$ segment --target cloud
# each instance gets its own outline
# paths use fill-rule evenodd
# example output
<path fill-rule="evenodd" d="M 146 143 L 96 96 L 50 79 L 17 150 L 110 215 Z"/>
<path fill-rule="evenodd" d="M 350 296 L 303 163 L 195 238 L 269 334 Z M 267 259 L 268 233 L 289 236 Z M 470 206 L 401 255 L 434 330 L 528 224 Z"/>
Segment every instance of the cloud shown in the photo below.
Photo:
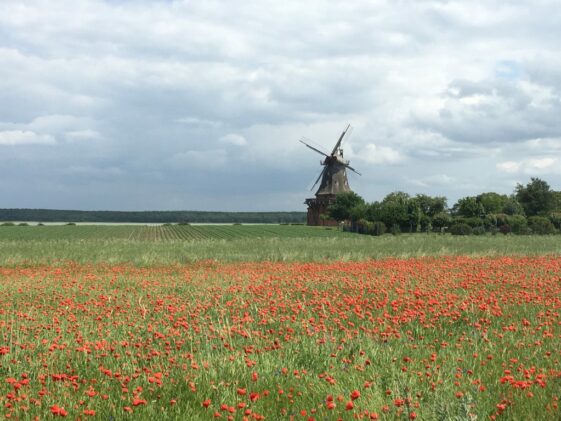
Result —
<path fill-rule="evenodd" d="M 183 152 L 179 152 L 173 155 L 170 160 L 175 169 L 185 169 L 187 170 L 192 168 L 203 169 L 214 169 L 223 166 L 227 161 L 227 155 L 225 150 L 221 149 L 214 149 L 210 150 L 191 150 Z"/>
<path fill-rule="evenodd" d="M 520 162 L 510 161 L 506 161 L 497 164 L 496 167 L 501 171 L 509 173 L 517 173 L 520 169 L 522 165 L 522 163 Z"/>
<path fill-rule="evenodd" d="M 65 135 L 66 140 L 71 141 L 69 142 L 83 141 L 99 139 L 102 135 L 98 132 L 90 129 L 80 130 L 66 132 Z"/>
<path fill-rule="evenodd" d="M 373 143 L 368 143 L 356 152 L 352 150 L 349 156 L 361 161 L 371 164 L 396 164 L 401 162 L 405 159 L 399 151 L 387 146 L 378 146 Z"/>
<path fill-rule="evenodd" d="M 517 161 L 506 161 L 497 164 L 497 169 L 500 171 L 513 174 L 517 173 L 521 173 L 530 175 L 543 174 L 559 173 L 558 169 L 556 168 L 559 161 L 560 160 L 556 157 L 547 156 L 549 157 L 534 158 L 530 158 Z"/>
<path fill-rule="evenodd" d="M 49 148 L 4 147 L 0 156 L 0 179 L 19 189 L 8 192 L 6 206 L 32 205 L 38 207 L 107 207 L 117 209 L 163 207 L 222 207 L 241 211 L 250 204 L 269 210 L 303 210 L 307 184 L 319 168 L 317 156 L 297 142 L 304 135 L 329 151 L 348 122 L 356 129 L 343 144 L 346 155 L 364 176 L 351 179 L 353 187 L 366 198 L 376 198 L 394 190 L 424 191 L 449 196 L 450 200 L 483 190 L 510 189 L 513 176 L 547 175 L 553 188 L 561 189 L 557 168 L 561 142 L 561 23 L 551 0 L 541 0 L 527 4 L 497 0 L 373 2 L 275 1 L 249 0 L 239 4 L 227 2 L 64 0 L 56 1 L 0 2 L 0 145 L 49 144 Z M 92 173 L 113 169 L 110 188 L 105 179 L 89 186 L 87 196 L 74 186 L 96 180 Z M 83 169 L 68 177 L 68 168 Z"/>
<path fill-rule="evenodd" d="M 238 146 L 245 146 L 247 145 L 247 141 L 242 135 L 230 133 L 229 134 L 222 136 L 219 140 L 219 142 L 231 145 Z"/>
<path fill-rule="evenodd" d="M 49 135 L 41 134 L 36 133 L 32 131 L 13 130 L 9 131 L 4 131 L 0 132 L 0 145 L 8 145 L 12 146 L 19 145 L 54 145 L 56 142 L 54 137 Z"/>

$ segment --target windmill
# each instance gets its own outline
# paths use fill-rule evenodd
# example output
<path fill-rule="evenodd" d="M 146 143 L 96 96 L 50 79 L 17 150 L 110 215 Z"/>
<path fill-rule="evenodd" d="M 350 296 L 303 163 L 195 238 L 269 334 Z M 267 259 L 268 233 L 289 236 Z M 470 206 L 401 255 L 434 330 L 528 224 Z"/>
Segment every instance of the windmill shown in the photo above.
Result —
<path fill-rule="evenodd" d="M 314 198 L 306 199 L 305 203 L 308 205 L 308 225 L 336 225 L 335 221 L 325 219 L 320 216 L 326 214 L 328 206 L 335 201 L 336 195 L 345 192 L 351 191 L 348 181 L 346 170 L 348 169 L 361 176 L 359 172 L 349 165 L 349 161 L 344 159 L 343 152 L 341 145 L 344 137 L 349 133 L 350 124 L 342 133 L 330 154 L 326 153 L 302 140 L 299 141 L 309 148 L 322 155 L 324 158 L 322 162 L 323 168 L 311 189 L 312 191 L 321 179 L 321 182 Z"/>

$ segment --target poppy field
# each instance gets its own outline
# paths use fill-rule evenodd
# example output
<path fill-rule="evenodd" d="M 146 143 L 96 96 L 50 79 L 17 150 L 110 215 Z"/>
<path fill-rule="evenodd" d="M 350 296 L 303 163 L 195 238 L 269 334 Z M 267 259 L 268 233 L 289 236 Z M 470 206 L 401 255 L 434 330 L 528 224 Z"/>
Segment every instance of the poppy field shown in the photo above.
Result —
<path fill-rule="evenodd" d="M 0 267 L 0 403 L 3 416 L 15 419 L 96 418 L 111 419 L 295 419 L 312 420 L 381 419 L 474 420 L 493 419 L 560 419 L 559 399 L 561 389 L 561 260 L 555 257 L 454 257 L 390 258 L 357 262 L 263 262 L 257 263 L 205 261 L 147 267 L 103 264 L 16 265 Z"/>

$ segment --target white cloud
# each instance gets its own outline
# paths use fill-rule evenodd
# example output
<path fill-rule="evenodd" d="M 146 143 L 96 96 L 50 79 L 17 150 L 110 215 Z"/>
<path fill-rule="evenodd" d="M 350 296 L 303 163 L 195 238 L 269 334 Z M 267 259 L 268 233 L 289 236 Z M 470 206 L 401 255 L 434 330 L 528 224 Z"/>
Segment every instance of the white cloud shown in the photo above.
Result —
<path fill-rule="evenodd" d="M 65 133 L 65 138 L 70 142 L 75 142 L 100 139 L 101 135 L 100 133 L 94 130 L 88 129 L 84 129 L 86 130 L 82 130 L 70 131 Z"/>
<path fill-rule="evenodd" d="M 0 92 L 0 144 L 44 143 L 65 145 L 36 152 L 27 148 L 5 148 L 0 155 L 0 178 L 10 181 L 41 178 L 76 197 L 66 179 L 56 179 L 51 169 L 73 167 L 92 169 L 122 168 L 123 190 L 140 192 L 138 197 L 116 193 L 113 208 L 129 208 L 128 200 L 153 206 L 150 196 L 188 197 L 195 201 L 203 194 L 178 181 L 177 172 L 196 166 L 208 203 L 224 203 L 242 210 L 247 202 L 234 196 L 228 184 L 239 183 L 218 173 L 233 153 L 242 170 L 263 182 L 262 190 L 252 191 L 254 203 L 267 203 L 271 210 L 287 206 L 283 200 L 266 201 L 290 190 L 286 197 L 306 197 L 307 174 L 317 170 L 319 157 L 297 142 L 304 135 L 330 150 L 348 121 L 356 128 L 352 138 L 344 143 L 345 154 L 364 176 L 352 181 L 366 198 L 411 186 L 432 188 L 431 192 L 451 196 L 493 189 L 511 175 L 558 174 L 561 133 L 561 22 L 553 0 L 541 0 L 529 3 L 496 0 L 395 2 L 358 0 L 351 3 L 289 0 L 280 3 L 270 0 L 192 2 L 178 1 L 30 0 L 0 2 Z M 54 194 L 36 205 L 56 207 L 60 197 Z M 104 202 L 104 190 L 92 191 L 88 198 Z M 551 180 L 552 187 L 561 189 L 558 178 Z M 295 200 L 293 209 L 302 209 L 301 200 Z M 278 177 L 283 170 L 292 177 Z M 133 188 L 145 181 L 145 189 Z M 78 171 L 75 178 L 88 176 Z"/>
<path fill-rule="evenodd" d="M 52 145 L 56 143 L 55 139 L 52 135 L 39 134 L 32 131 L 12 130 L 8 131 L 4 131 L 0 132 L 0 145 L 9 145 L 13 146 L 18 145 L 28 145 L 32 144 L 43 145 Z"/>
<path fill-rule="evenodd" d="M 404 160 L 404 156 L 397 150 L 387 146 L 378 146 L 373 143 L 369 143 L 357 151 L 352 151 L 349 156 L 361 161 L 371 164 L 394 164 L 402 162 Z"/>
<path fill-rule="evenodd" d="M 498 163 L 496 167 L 500 171 L 508 173 L 523 173 L 531 176 L 538 174 L 556 173 L 557 171 L 556 165 L 560 160 L 556 157 L 547 156 L 549 157 L 533 158 L 529 158 L 518 161 L 507 161 Z"/>
<path fill-rule="evenodd" d="M 520 169 L 522 167 L 522 163 L 520 162 L 510 161 L 506 161 L 504 162 L 498 163 L 496 166 L 498 170 L 509 173 L 517 173 Z"/>
<path fill-rule="evenodd" d="M 247 145 L 247 141 L 244 137 L 244 136 L 237 134 L 231 133 L 224 136 L 223 136 L 218 140 L 222 143 L 228 144 L 236 146 L 243 146 Z"/>
<path fill-rule="evenodd" d="M 211 150 L 191 150 L 183 152 L 179 152 L 173 155 L 170 160 L 172 165 L 177 169 L 188 169 L 192 168 L 203 169 L 214 169 L 223 166 L 227 161 L 227 155 L 225 150 L 221 149 L 213 149 Z"/>

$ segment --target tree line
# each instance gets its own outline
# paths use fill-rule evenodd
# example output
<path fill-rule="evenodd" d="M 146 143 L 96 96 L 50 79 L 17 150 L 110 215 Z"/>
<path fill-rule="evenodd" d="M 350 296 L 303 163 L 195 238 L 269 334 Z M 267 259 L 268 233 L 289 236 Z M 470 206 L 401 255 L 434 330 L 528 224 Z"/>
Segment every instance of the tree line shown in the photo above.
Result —
<path fill-rule="evenodd" d="M 0 221 L 25 221 L 48 222 L 92 222 L 115 223 L 294 223 L 300 224 L 306 222 L 306 212 L 218 212 L 196 211 L 87 211 L 40 209 L 0 209 Z"/>
<path fill-rule="evenodd" d="M 512 194 L 507 195 L 490 192 L 461 198 L 449 209 L 446 197 L 442 196 L 433 197 L 423 194 L 412 196 L 404 192 L 392 192 L 380 201 L 368 203 L 356 193 L 351 192 L 338 195 L 334 203 L 329 207 L 327 216 L 340 222 L 345 229 L 365 234 L 380 235 L 389 232 L 396 234 L 403 232 L 448 232 L 459 235 L 494 233 L 537 234 L 553 234 L 561 231 L 561 191 L 553 191 L 547 182 L 538 178 L 532 178 L 526 185 L 518 184 Z"/>

